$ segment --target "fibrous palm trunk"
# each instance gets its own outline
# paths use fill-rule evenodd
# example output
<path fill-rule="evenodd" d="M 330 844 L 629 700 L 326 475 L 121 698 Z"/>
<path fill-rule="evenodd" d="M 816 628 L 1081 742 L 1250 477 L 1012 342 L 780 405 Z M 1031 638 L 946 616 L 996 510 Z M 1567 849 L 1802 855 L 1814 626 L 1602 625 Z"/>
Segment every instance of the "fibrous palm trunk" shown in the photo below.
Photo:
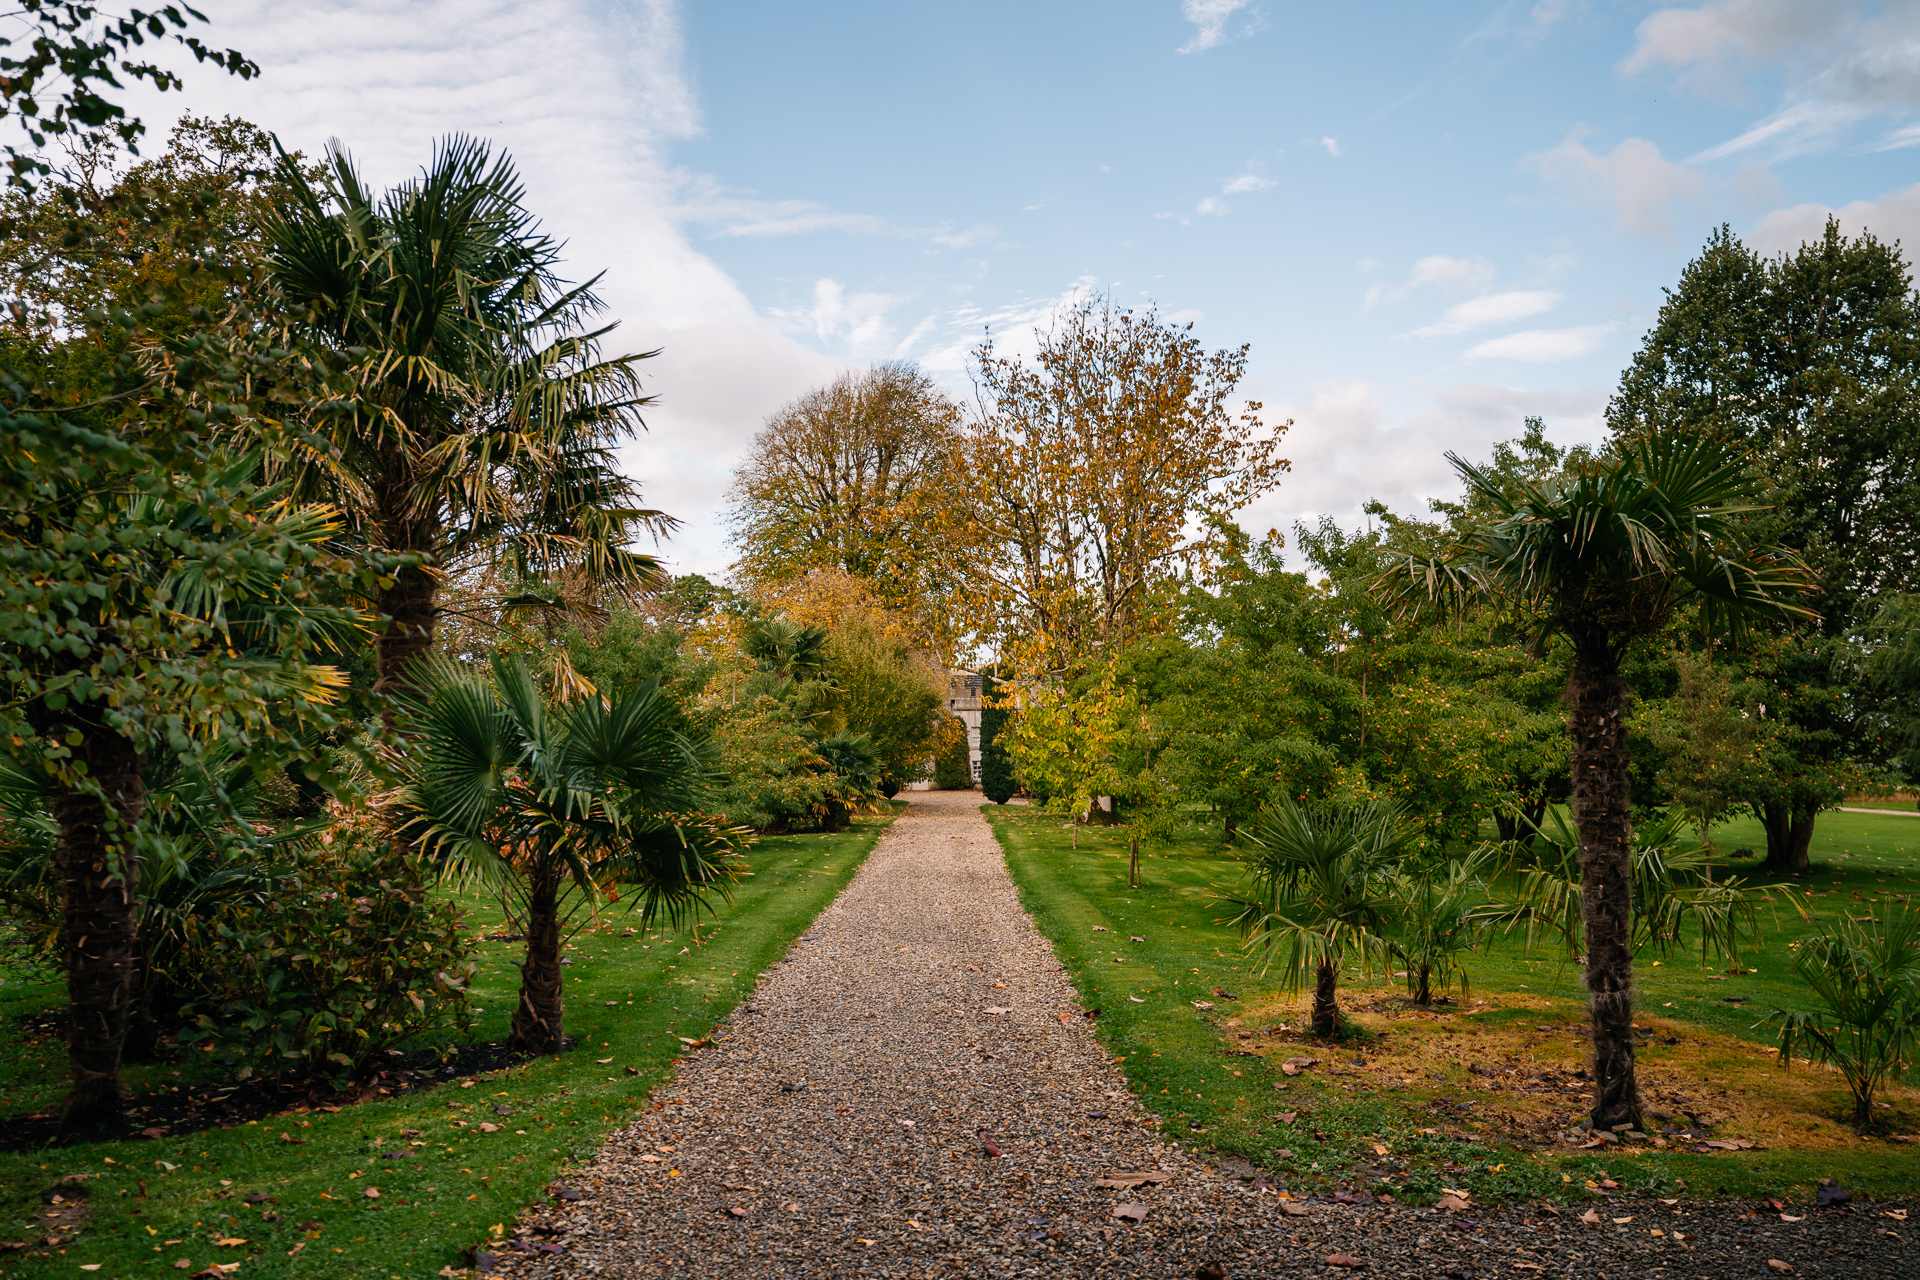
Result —
<path fill-rule="evenodd" d="M 1311 1014 L 1311 1022 L 1314 1035 L 1322 1039 L 1332 1039 L 1338 1031 L 1338 1009 L 1336 1001 L 1337 966 L 1330 958 L 1319 962 L 1316 974 L 1316 983 Z"/>
<path fill-rule="evenodd" d="M 1432 1001 L 1431 984 L 1431 967 L 1425 963 L 1417 966 L 1417 978 L 1415 998 L 1415 1003 L 1423 1008 L 1430 1006 Z"/>
<path fill-rule="evenodd" d="M 57 787 L 49 805 L 59 829 L 55 855 L 63 893 L 62 942 L 70 1005 L 70 1089 L 62 1111 L 62 1127 L 71 1130 L 97 1127 L 119 1119 L 125 1099 L 118 1073 L 134 998 L 138 961 L 138 858 L 126 837 L 144 809 L 145 796 L 137 752 L 129 740 L 96 720 L 82 718 L 69 726 L 82 737 L 74 753 L 106 797 Z"/>
<path fill-rule="evenodd" d="M 1585 979 L 1589 994 L 1595 1096 L 1590 1122 L 1597 1131 L 1642 1124 L 1632 1036 L 1633 1008 L 1631 838 L 1627 735 L 1627 690 L 1611 653 L 1577 652 L 1568 687 L 1572 755 L 1572 804 L 1578 829 L 1583 919 L 1587 950 Z"/>
<path fill-rule="evenodd" d="M 558 906 L 561 874 L 558 868 L 541 867 L 531 876 L 528 888 L 526 961 L 522 964 L 522 980 L 518 1005 L 513 1017 L 510 1044 L 532 1054 L 558 1053 L 563 1042 L 563 976 L 560 963 L 561 929 Z"/>
<path fill-rule="evenodd" d="M 385 620 L 376 648 L 376 693 L 384 699 L 408 686 L 408 667 L 431 651 L 435 639 L 437 581 L 426 565 L 402 566 L 390 576 L 391 585 L 378 591 L 376 605 Z M 433 508 L 423 506 L 416 491 L 420 484 L 407 449 L 396 441 L 384 447 L 379 456 L 379 477 L 374 484 L 376 522 L 381 540 L 389 550 L 431 558 L 438 550 L 441 530 Z"/>

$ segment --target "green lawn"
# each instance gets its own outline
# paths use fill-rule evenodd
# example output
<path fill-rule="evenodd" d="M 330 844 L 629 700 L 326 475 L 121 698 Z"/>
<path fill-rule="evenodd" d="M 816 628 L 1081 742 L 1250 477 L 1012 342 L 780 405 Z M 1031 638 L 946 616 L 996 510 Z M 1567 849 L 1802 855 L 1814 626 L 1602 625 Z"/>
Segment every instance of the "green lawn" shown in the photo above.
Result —
<path fill-rule="evenodd" d="M 47 1258 L 0 1255 L 0 1276 L 71 1275 L 82 1265 L 100 1264 L 90 1277 L 180 1275 L 175 1265 L 244 1262 L 237 1276 L 431 1277 L 545 1195 L 547 1185 L 595 1153 L 607 1134 L 637 1115 L 689 1041 L 704 1037 L 848 882 L 891 819 L 874 817 L 842 835 L 769 837 L 749 852 L 753 873 L 697 949 L 686 934 L 628 934 L 628 917 L 616 910 L 576 938 L 569 954 L 567 1028 L 581 1043 L 568 1054 L 337 1111 L 288 1112 L 260 1122 L 163 1139 L 0 1154 L 0 1240 L 36 1240 L 42 1192 L 66 1173 L 93 1174 L 92 1217 L 79 1239 Z M 0 1000 L 0 1114 L 28 1114 L 58 1105 L 65 1050 L 54 1036 L 30 1044 L 20 1033 L 18 1019 L 58 1005 L 56 988 L 8 976 Z M 483 1017 L 479 1040 L 504 1040 L 517 989 L 519 943 L 481 942 L 475 990 Z M 127 1074 L 137 1093 L 167 1085 L 177 1068 L 142 1065 Z M 499 907 L 476 903 L 475 931 L 498 932 Z M 271 1195 L 271 1204 L 245 1205 L 248 1194 Z M 411 1158 L 384 1159 L 397 1149 L 412 1149 Z M 481 1122 L 499 1124 L 496 1133 L 475 1132 Z"/>
<path fill-rule="evenodd" d="M 1731 1117 L 1722 1137 L 1751 1121 L 1764 1150 L 1706 1156 L 1674 1151 L 1573 1155 L 1562 1145 L 1506 1142 L 1487 1126 L 1434 1107 L 1436 1098 L 1503 1107 L 1506 1095 L 1486 1093 L 1472 1066 L 1514 1064 L 1567 1073 L 1584 1063 L 1578 971 L 1545 950 L 1529 954 L 1515 936 L 1470 959 L 1474 997 L 1436 1020 L 1406 1009 L 1399 987 L 1381 978 L 1343 978 L 1343 1005 L 1379 1011 L 1359 1019 L 1373 1034 L 1349 1050 L 1310 1046 L 1298 1033 L 1269 1031 L 1299 1005 L 1243 956 L 1217 899 L 1237 886 L 1240 864 L 1205 833 L 1189 828 L 1172 848 L 1145 855 L 1146 889 L 1126 888 L 1126 831 L 1081 830 L 1077 853 L 1062 818 L 1027 809 L 986 806 L 1024 900 L 1096 1016 L 1100 1036 L 1168 1131 L 1281 1172 L 1294 1184 L 1388 1186 L 1416 1200 L 1450 1186 L 1496 1195 L 1575 1193 L 1602 1168 L 1626 1188 L 1803 1192 L 1820 1176 L 1840 1176 L 1861 1190 L 1887 1192 L 1920 1186 L 1915 1148 L 1856 1138 L 1823 1114 L 1791 1121 L 1816 1127 L 1806 1151 L 1776 1136 L 1794 1100 L 1778 1090 L 1814 1091 L 1813 1107 L 1838 1112 L 1845 1093 L 1836 1076 L 1780 1073 L 1756 1046 L 1772 1040 L 1756 1023 L 1772 1007 L 1800 1008 L 1806 999 L 1789 971 L 1785 944 L 1809 928 L 1792 910 L 1764 917 L 1761 945 L 1742 960 L 1755 973 L 1727 974 L 1692 954 L 1644 955 L 1637 974 L 1642 1008 L 1686 1044 L 1643 1051 L 1649 1074 L 1696 1076 Z M 1819 818 L 1811 889 L 1820 912 L 1920 888 L 1920 824 L 1901 817 L 1828 813 Z M 1720 848 L 1758 841 L 1757 831 L 1733 823 L 1714 834 Z M 1319 1057 L 1320 1067 L 1291 1080 L 1277 1066 L 1290 1055 Z M 1909 1134 L 1920 1128 L 1920 1109 L 1908 1097 L 1892 1115 Z M 1554 1118 L 1580 1114 L 1571 1082 Z"/>

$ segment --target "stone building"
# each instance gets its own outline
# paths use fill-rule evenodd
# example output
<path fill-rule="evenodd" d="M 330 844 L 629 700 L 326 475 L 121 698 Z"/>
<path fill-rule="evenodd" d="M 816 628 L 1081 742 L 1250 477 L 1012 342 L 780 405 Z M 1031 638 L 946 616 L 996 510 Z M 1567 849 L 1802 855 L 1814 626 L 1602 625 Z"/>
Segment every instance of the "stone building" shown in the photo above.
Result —
<path fill-rule="evenodd" d="M 962 720 L 967 729 L 971 778 L 976 785 L 981 779 L 981 739 L 982 677 L 978 672 L 952 668 L 948 674 L 948 711 Z"/>

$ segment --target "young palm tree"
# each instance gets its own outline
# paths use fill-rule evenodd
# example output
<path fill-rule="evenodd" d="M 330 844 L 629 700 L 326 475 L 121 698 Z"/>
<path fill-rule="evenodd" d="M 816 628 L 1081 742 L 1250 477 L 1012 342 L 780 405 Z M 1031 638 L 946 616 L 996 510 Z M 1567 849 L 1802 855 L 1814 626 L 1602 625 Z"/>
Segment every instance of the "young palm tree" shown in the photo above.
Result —
<path fill-rule="evenodd" d="M 1781 1066 L 1788 1066 L 1797 1044 L 1810 1059 L 1839 1066 L 1854 1097 L 1854 1122 L 1862 1127 L 1872 1124 L 1874 1093 L 1901 1075 L 1920 1048 L 1920 912 L 1904 907 L 1887 911 L 1884 921 L 1858 921 L 1841 912 L 1816 934 L 1800 943 L 1794 957 L 1794 972 L 1827 1007 L 1826 1014 L 1773 1010 L 1768 1020 L 1780 1023 Z"/>
<path fill-rule="evenodd" d="M 491 158 L 486 143 L 458 136 L 443 141 L 420 177 L 375 196 L 342 150 L 332 147 L 317 189 L 293 158 L 282 155 L 277 172 L 293 199 L 267 230 L 270 278 L 293 316 L 294 336 L 345 361 L 355 385 L 352 400 L 308 424 L 321 442 L 284 461 L 305 492 L 343 509 L 356 535 L 379 550 L 416 556 L 378 593 L 377 608 L 391 621 L 377 642 L 378 690 L 401 689 L 407 664 L 433 648 L 438 581 L 477 558 L 505 563 L 518 582 L 583 568 L 595 584 L 637 590 L 665 581 L 656 560 L 627 548 L 639 534 L 662 535 L 678 522 L 641 506 L 636 486 L 616 470 L 613 449 L 642 428 L 638 362 L 656 352 L 602 359 L 599 342 L 614 326 L 586 327 L 601 305 L 588 283 L 567 287 L 553 274 L 562 246 L 539 232 L 510 158 Z"/>
<path fill-rule="evenodd" d="M 635 890 L 644 923 L 663 918 L 672 927 L 707 906 L 710 892 L 726 900 L 742 872 L 736 858 L 745 834 L 697 812 L 710 769 L 705 752 L 673 728 L 674 709 L 652 680 L 629 692 L 550 704 L 522 661 L 496 657 L 488 674 L 464 670 L 442 659 L 417 667 L 406 703 L 416 737 L 399 760 L 404 780 L 390 800 L 400 831 L 462 879 L 477 880 L 496 889 L 523 926 L 528 948 L 510 1042 L 531 1053 L 555 1053 L 563 1044 L 562 945 L 570 919 L 625 887 Z"/>
<path fill-rule="evenodd" d="M 1576 817 L 1596 1088 L 1591 1124 L 1602 1131 L 1641 1125 L 1632 1041 L 1632 928 L 1627 689 L 1621 674 L 1622 655 L 1635 640 L 1656 633 L 1683 602 L 1695 601 L 1709 630 L 1735 630 L 1752 615 L 1812 617 L 1795 599 L 1813 587 L 1812 575 L 1789 550 L 1751 541 L 1741 517 L 1755 510 L 1756 483 L 1743 456 L 1704 436 L 1651 435 L 1612 455 L 1581 460 L 1562 474 L 1508 481 L 1447 455 L 1487 516 L 1439 558 L 1411 560 L 1383 575 L 1378 585 L 1408 607 L 1491 596 L 1523 611 L 1542 634 L 1557 633 L 1570 644 L 1573 659 L 1566 694 L 1572 749 L 1572 807 Z"/>
<path fill-rule="evenodd" d="M 1258 948 L 1270 963 L 1274 950 L 1286 945 L 1283 981 L 1291 992 L 1303 989 L 1309 968 L 1313 969 L 1315 991 L 1311 1017 L 1314 1034 L 1324 1039 L 1338 1034 L 1337 977 L 1342 962 L 1357 955 L 1365 966 L 1385 958 L 1391 948 L 1383 932 L 1395 906 L 1388 890 L 1411 836 L 1399 812 L 1382 805 L 1299 805 L 1289 799 L 1281 808 L 1263 810 L 1252 828 L 1242 833 L 1249 846 L 1245 857 L 1256 895 L 1239 901 L 1242 909 L 1234 919 L 1250 949 Z"/>

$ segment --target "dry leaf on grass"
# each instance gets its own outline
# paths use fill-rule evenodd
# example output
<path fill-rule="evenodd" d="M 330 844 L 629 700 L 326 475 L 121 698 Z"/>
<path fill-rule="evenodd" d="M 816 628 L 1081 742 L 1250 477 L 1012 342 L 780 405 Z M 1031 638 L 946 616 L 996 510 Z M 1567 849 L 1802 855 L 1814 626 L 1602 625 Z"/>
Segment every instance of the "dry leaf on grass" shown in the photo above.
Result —
<path fill-rule="evenodd" d="M 489 1122 L 483 1122 L 475 1127 L 479 1133 L 491 1133 L 498 1132 L 502 1126 Z"/>
<path fill-rule="evenodd" d="M 1468 1200 L 1456 1194 L 1450 1193 L 1441 1197 L 1437 1203 L 1437 1207 L 1451 1212 L 1465 1210 L 1471 1207 Z"/>
<path fill-rule="evenodd" d="M 1297 1076 L 1303 1071 L 1310 1069 L 1317 1064 L 1318 1059 L 1303 1057 L 1287 1058 L 1281 1065 L 1282 1071 L 1289 1076 Z"/>

